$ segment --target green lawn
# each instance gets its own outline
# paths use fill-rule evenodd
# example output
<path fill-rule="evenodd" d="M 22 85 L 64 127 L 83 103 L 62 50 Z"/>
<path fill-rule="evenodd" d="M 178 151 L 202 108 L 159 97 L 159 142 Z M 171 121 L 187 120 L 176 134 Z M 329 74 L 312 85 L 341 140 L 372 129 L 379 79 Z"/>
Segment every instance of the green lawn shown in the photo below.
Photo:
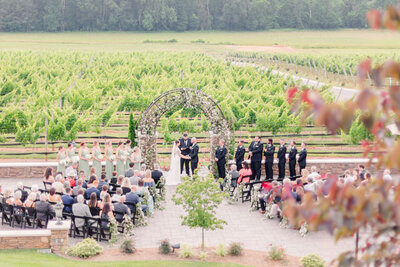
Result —
<path fill-rule="evenodd" d="M 37 253 L 36 250 L 0 250 L 0 266 L 4 267 L 13 266 L 45 267 L 47 266 L 51 267 L 56 266 L 64 267 L 77 266 L 87 267 L 92 266 L 102 266 L 106 267 L 113 266 L 147 267 L 168 267 L 172 266 L 177 267 L 192 267 L 196 266 L 203 267 L 209 267 L 213 266 L 220 267 L 225 267 L 242 266 L 244 265 L 197 262 L 169 261 L 126 261 L 104 262 L 91 262 L 65 259 L 56 255 L 50 254 Z"/>

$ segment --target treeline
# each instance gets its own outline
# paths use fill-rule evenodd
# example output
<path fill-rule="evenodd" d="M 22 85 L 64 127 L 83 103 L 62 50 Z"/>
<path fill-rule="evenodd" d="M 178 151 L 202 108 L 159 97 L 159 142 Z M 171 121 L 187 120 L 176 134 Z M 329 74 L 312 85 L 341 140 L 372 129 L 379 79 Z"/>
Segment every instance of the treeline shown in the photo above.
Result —
<path fill-rule="evenodd" d="M 260 30 L 286 28 L 309 29 L 328 29 L 344 27 L 351 28 L 366 28 L 365 13 L 372 8 L 381 8 L 398 2 L 400 0 L 0 0 L 0 31 L 140 31 L 156 31 L 171 30 L 175 31 L 198 30 Z"/>

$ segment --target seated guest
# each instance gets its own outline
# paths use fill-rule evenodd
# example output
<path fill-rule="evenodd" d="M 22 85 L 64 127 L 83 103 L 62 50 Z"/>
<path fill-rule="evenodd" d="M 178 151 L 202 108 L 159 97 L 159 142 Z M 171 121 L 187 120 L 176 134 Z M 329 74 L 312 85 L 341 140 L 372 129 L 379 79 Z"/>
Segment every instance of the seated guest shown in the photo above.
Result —
<path fill-rule="evenodd" d="M 43 181 L 51 183 L 54 183 L 55 182 L 54 178 L 52 174 L 52 168 L 47 168 L 44 175 L 43 180 Z"/>
<path fill-rule="evenodd" d="M 23 206 L 23 202 L 21 200 L 22 195 L 21 191 L 16 191 L 14 194 L 14 195 L 11 202 L 10 201 L 10 205 L 19 206 Z"/>
<path fill-rule="evenodd" d="M 100 209 L 104 209 L 103 208 L 106 203 L 109 203 L 111 207 L 112 211 L 113 209 L 113 205 L 111 200 L 111 196 L 107 193 L 104 197 L 102 201 L 99 205 Z"/>
<path fill-rule="evenodd" d="M 3 195 L 2 202 L 2 204 L 7 204 L 12 205 L 12 193 L 10 189 L 6 189 Z"/>
<path fill-rule="evenodd" d="M 135 214 L 136 210 L 135 212 L 136 205 L 140 202 L 139 196 L 132 190 L 136 190 L 136 186 L 132 186 L 131 189 L 131 193 L 130 191 L 127 195 L 126 193 L 125 200 L 126 202 L 135 204 L 135 206 L 127 204 L 130 209 L 132 214 Z"/>
<path fill-rule="evenodd" d="M 351 174 L 350 170 L 346 170 L 345 172 L 344 183 L 347 184 L 349 183 L 352 184 L 356 181 L 356 177 L 355 177 Z"/>
<path fill-rule="evenodd" d="M 91 177 L 88 184 L 87 183 L 88 189 L 86 190 L 85 197 L 87 199 L 89 199 L 91 194 L 94 192 L 96 193 L 98 200 L 100 197 L 100 192 L 97 188 L 97 183 L 93 182 L 97 179 L 96 178 L 95 176 L 91 176 Z"/>
<path fill-rule="evenodd" d="M 301 202 L 302 198 L 304 195 L 303 180 L 300 178 L 299 177 L 296 181 L 296 183 L 293 187 L 293 189 L 297 196 L 297 202 Z M 302 171 L 305 170 L 304 168 Z"/>
<path fill-rule="evenodd" d="M 118 222 L 122 222 L 123 220 L 124 215 L 126 214 L 130 216 L 131 216 L 131 212 L 127 205 L 124 204 L 125 200 L 125 196 L 122 196 L 118 202 L 114 204 L 114 211 L 117 212 L 118 212 L 115 216 L 115 217 Z"/>
<path fill-rule="evenodd" d="M 72 209 L 72 211 L 73 215 L 77 216 L 88 217 L 92 217 L 88 205 L 84 204 L 84 199 L 83 195 L 78 195 L 77 198 L 77 203 L 73 204 Z M 83 219 L 77 219 L 79 218 L 75 219 L 75 225 L 78 229 L 79 228 L 85 225 L 85 220 Z"/>
<path fill-rule="evenodd" d="M 101 179 L 99 183 L 98 184 L 98 189 L 101 190 L 102 190 L 103 186 L 103 185 L 107 185 L 108 188 L 108 182 L 106 178 L 106 174 L 104 171 L 101 175 Z"/>
<path fill-rule="evenodd" d="M 77 179 L 82 179 L 83 183 L 83 186 L 86 190 L 87 186 L 85 173 L 84 171 L 80 171 L 79 174 L 79 178 Z"/>
<path fill-rule="evenodd" d="M 134 168 L 134 164 L 135 163 L 131 162 L 129 164 L 129 170 L 128 168 L 125 172 L 125 177 L 130 178 L 134 176 L 134 171 L 133 166 Z"/>
<path fill-rule="evenodd" d="M 153 198 L 148 189 L 148 187 L 145 187 L 144 184 L 143 180 L 144 179 L 140 180 L 137 187 L 135 186 L 134 186 L 130 189 L 135 190 L 135 193 L 142 199 L 146 199 L 147 206 L 146 210 L 151 216 L 154 212 L 154 202 Z"/>
<path fill-rule="evenodd" d="M 268 203 L 268 200 L 270 197 L 271 196 L 273 187 L 277 184 L 277 181 L 273 181 L 272 183 L 267 182 L 263 182 L 260 189 L 259 199 L 261 210 L 259 211 L 263 214 L 265 214 L 266 210 L 266 203 Z"/>
<path fill-rule="evenodd" d="M 107 184 L 104 184 L 102 187 L 102 191 L 100 193 L 100 199 L 103 199 L 105 195 L 106 193 L 107 195 L 108 191 L 109 188 Z"/>
<path fill-rule="evenodd" d="M 304 169 L 301 170 L 301 177 L 300 179 L 304 182 L 302 183 L 306 183 L 308 179 L 309 175 L 309 171 L 308 170 L 304 168 Z M 313 178 L 314 180 L 317 178 Z"/>
<path fill-rule="evenodd" d="M 304 192 L 311 192 L 315 194 L 316 194 L 315 186 L 314 183 L 314 179 L 312 177 L 308 177 L 307 182 L 307 184 L 303 186 Z"/>
<path fill-rule="evenodd" d="M 237 181 L 237 184 L 240 184 L 241 182 L 248 183 L 250 180 L 252 173 L 251 168 L 250 170 L 249 166 L 247 162 L 243 161 L 242 164 L 242 168 L 239 172 L 239 177 Z M 243 178 L 244 177 L 246 178 Z"/>
<path fill-rule="evenodd" d="M 98 183 L 99 183 L 97 179 L 97 176 L 95 175 L 91 175 L 87 184 L 87 188 L 93 187 L 98 188 Z"/>
<path fill-rule="evenodd" d="M 66 182 L 68 182 L 69 183 L 71 188 L 75 187 L 75 176 L 74 172 L 70 171 L 72 172 L 67 173 L 68 177 L 67 175 Z"/>
<path fill-rule="evenodd" d="M 236 187 L 238 178 L 240 177 L 240 173 L 237 170 L 237 166 L 234 164 L 232 164 L 230 170 L 230 172 L 228 173 L 231 177 L 231 185 L 232 187 Z"/>
<path fill-rule="evenodd" d="M 123 175 L 119 175 L 117 180 L 116 185 L 121 186 L 125 177 Z"/>
<path fill-rule="evenodd" d="M 109 219 L 114 217 L 110 203 L 105 203 L 105 204 L 103 208 L 100 212 L 100 218 L 102 219 L 101 223 L 101 227 L 104 228 L 108 228 Z"/>
<path fill-rule="evenodd" d="M 111 185 L 112 184 L 116 184 L 118 179 L 117 174 L 116 170 L 115 172 L 114 170 L 112 173 L 112 178 L 110 180 Z"/>
<path fill-rule="evenodd" d="M 96 174 L 96 168 L 92 167 L 91 166 L 88 177 L 95 176 L 97 177 L 95 178 L 98 178 Z"/>
<path fill-rule="evenodd" d="M 386 182 L 393 182 L 393 177 L 392 179 L 391 173 L 389 169 L 385 169 L 383 173 L 383 180 Z M 365 177 L 365 174 L 364 175 Z"/>
<path fill-rule="evenodd" d="M 36 201 L 39 201 L 40 199 L 40 192 L 38 186 L 39 185 L 34 184 L 33 186 L 32 184 L 31 191 L 31 192 L 36 194 Z"/>
<path fill-rule="evenodd" d="M 123 196 L 124 195 L 131 191 L 130 188 L 131 187 L 130 180 L 129 178 L 124 178 L 123 182 L 122 183 L 121 188 L 123 192 Z"/>
<path fill-rule="evenodd" d="M 86 190 L 83 186 L 83 180 L 80 178 L 79 178 L 76 183 L 76 186 L 73 187 L 73 195 L 76 195 L 74 196 L 78 195 L 78 191 L 81 189 L 83 189 L 85 192 Z"/>
<path fill-rule="evenodd" d="M 160 164 L 155 164 L 154 166 L 154 170 L 152 171 L 151 176 L 154 180 L 155 184 L 157 185 L 160 179 L 163 175 L 163 173 L 159 165 Z"/>
<path fill-rule="evenodd" d="M 139 177 L 143 179 L 145 177 L 146 173 L 146 171 L 147 169 L 145 164 L 142 164 L 141 167 L 141 169 L 139 173 Z"/>
<path fill-rule="evenodd" d="M 54 210 L 53 209 L 51 205 L 47 202 L 47 198 L 46 194 L 41 194 L 40 197 L 40 201 L 39 201 L 35 203 L 37 216 L 37 220 L 41 221 L 42 223 L 46 221 L 49 215 L 49 217 L 55 216 Z"/>
<path fill-rule="evenodd" d="M 71 195 L 72 193 L 72 189 L 68 187 L 67 189 L 66 187 L 66 191 L 65 193 L 61 198 L 64 205 L 70 205 L 74 204 L 74 199 Z M 72 207 L 70 206 L 64 206 L 64 212 L 68 213 L 72 213 Z"/>
<path fill-rule="evenodd" d="M 112 197 L 112 199 L 111 197 L 112 202 L 120 201 L 121 197 L 122 197 L 122 193 L 123 193 L 121 188 L 117 188 L 115 193 Z"/>
<path fill-rule="evenodd" d="M 89 208 L 90 212 L 92 216 L 98 216 L 99 214 L 100 209 L 100 205 L 99 205 L 96 193 L 93 192 L 90 196 L 90 198 L 87 204 Z"/>
<path fill-rule="evenodd" d="M 287 178 L 285 178 L 283 179 L 282 196 L 282 201 L 290 199 L 294 197 L 297 198 L 297 197 L 294 193 L 293 195 L 293 190 L 291 182 L 291 180 Z"/>
<path fill-rule="evenodd" d="M 22 182 L 18 182 L 16 191 L 21 191 L 21 201 L 24 202 L 26 201 L 24 200 L 26 200 L 28 196 L 28 192 L 24 190 L 24 186 L 23 186 Z"/>
<path fill-rule="evenodd" d="M 32 192 L 31 192 L 28 197 L 26 201 L 25 201 L 23 206 L 26 208 L 35 208 L 35 202 L 37 201 L 36 197 L 36 193 Z M 39 199 L 40 201 L 40 197 L 39 195 Z"/>
<path fill-rule="evenodd" d="M 61 196 L 57 194 L 56 193 L 56 188 L 52 187 L 53 188 L 50 188 L 48 197 L 48 201 L 54 203 L 61 202 Z"/>
<path fill-rule="evenodd" d="M 77 194 L 74 198 L 74 203 L 77 203 L 77 196 L 82 195 L 85 199 L 86 191 L 84 188 L 82 188 L 78 190 Z M 83 203 L 86 203 L 86 199 L 85 202 Z"/>
<path fill-rule="evenodd" d="M 63 184 L 63 194 L 65 194 L 66 190 L 66 188 L 71 188 L 70 183 L 67 181 L 66 180 Z"/>
<path fill-rule="evenodd" d="M 65 172 L 69 177 L 73 177 L 74 181 L 76 179 L 78 179 L 78 174 L 77 170 L 78 168 L 78 164 L 77 162 L 73 162 L 70 166 L 66 168 Z M 72 185 L 71 186 L 72 188 Z"/>
<path fill-rule="evenodd" d="M 154 187 L 156 185 L 154 180 L 151 176 L 152 174 L 150 170 L 146 170 L 145 176 L 142 180 L 144 184 L 144 187 Z"/>
<path fill-rule="evenodd" d="M 310 176 L 315 180 L 316 180 L 320 178 L 320 174 L 318 173 L 317 168 L 316 166 L 311 166 L 311 173 L 308 175 Z M 303 180 L 303 182 L 306 181 L 308 180 Z"/>
<path fill-rule="evenodd" d="M 63 183 L 61 181 L 62 177 L 61 175 L 57 175 L 55 178 L 55 182 L 52 185 L 52 187 L 56 189 L 56 192 L 61 193 L 63 193 L 64 187 Z"/>
<path fill-rule="evenodd" d="M 133 185 L 138 185 L 138 183 L 141 178 L 139 177 L 140 171 L 136 170 L 134 172 L 134 177 L 133 175 L 130 179 L 130 184 Z"/>
<path fill-rule="evenodd" d="M 363 180 L 366 178 L 364 176 L 367 171 L 366 170 L 364 165 L 359 165 L 359 168 L 357 169 L 358 175 L 362 181 Z"/>

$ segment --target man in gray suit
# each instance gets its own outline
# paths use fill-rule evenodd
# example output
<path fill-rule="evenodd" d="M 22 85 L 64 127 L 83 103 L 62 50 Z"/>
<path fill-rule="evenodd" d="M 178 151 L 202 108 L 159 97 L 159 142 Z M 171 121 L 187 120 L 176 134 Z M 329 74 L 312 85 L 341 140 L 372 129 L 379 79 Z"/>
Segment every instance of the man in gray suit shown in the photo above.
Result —
<path fill-rule="evenodd" d="M 123 220 L 123 216 L 126 214 L 130 216 L 131 216 L 131 212 L 127 205 L 126 205 L 122 202 L 125 202 L 125 196 L 122 196 L 117 203 L 114 203 L 114 211 L 119 213 L 115 214 L 115 218 L 118 222 L 122 222 Z"/>
<path fill-rule="evenodd" d="M 78 191 L 81 189 L 83 189 L 85 192 L 86 190 L 83 186 L 83 181 L 80 177 L 77 181 L 77 185 L 73 188 L 73 195 L 76 196 L 78 195 Z"/>
<path fill-rule="evenodd" d="M 131 185 L 135 185 L 137 186 L 139 181 L 141 178 L 139 177 L 140 173 L 140 171 L 136 170 L 135 169 L 134 174 L 131 178 L 130 176 L 130 181 Z"/>
<path fill-rule="evenodd" d="M 73 214 L 73 215 L 85 217 L 92 217 L 89 208 L 85 203 L 84 205 L 84 199 L 83 195 L 78 195 L 77 198 L 77 203 L 73 204 L 72 208 Z M 85 220 L 83 219 L 76 219 L 75 221 L 75 225 L 77 228 L 81 227 L 85 224 Z"/>
<path fill-rule="evenodd" d="M 37 201 L 36 204 L 37 219 L 42 222 L 45 222 L 47 218 L 48 215 L 52 216 L 56 216 L 52 207 L 47 201 L 47 197 L 45 194 L 41 194 L 40 197 L 40 201 Z"/>
<path fill-rule="evenodd" d="M 134 171 L 133 166 L 134 168 L 134 163 L 130 162 L 132 163 L 129 163 L 129 170 L 128 168 L 125 172 L 125 177 L 130 178 L 134 176 Z"/>

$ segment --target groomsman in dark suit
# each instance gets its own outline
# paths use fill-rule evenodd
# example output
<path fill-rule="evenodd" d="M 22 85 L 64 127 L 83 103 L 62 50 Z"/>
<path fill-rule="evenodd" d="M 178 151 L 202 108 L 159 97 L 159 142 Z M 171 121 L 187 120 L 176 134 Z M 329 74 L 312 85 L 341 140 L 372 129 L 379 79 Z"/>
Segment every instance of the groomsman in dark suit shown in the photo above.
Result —
<path fill-rule="evenodd" d="M 301 144 L 301 152 L 300 150 L 298 161 L 300 169 L 300 176 L 301 174 L 302 169 L 306 168 L 306 160 L 307 156 L 306 145 L 303 141 Z"/>
<path fill-rule="evenodd" d="M 225 142 L 222 138 L 219 142 L 219 145 L 216 150 L 215 155 L 215 160 L 217 164 L 219 178 L 225 178 L 226 174 L 225 175 L 226 170 L 225 169 L 227 149 L 225 146 Z"/>
<path fill-rule="evenodd" d="M 192 145 L 191 147 L 189 156 L 190 156 L 192 176 L 194 174 L 194 170 L 197 169 L 199 158 L 198 160 L 198 156 L 199 148 L 197 144 L 197 140 L 194 136 L 191 140 Z"/>
<path fill-rule="evenodd" d="M 285 176 L 285 172 L 286 156 L 286 151 L 287 151 L 284 140 L 282 139 L 281 138 L 279 149 L 277 154 L 278 162 L 279 175 L 278 178 L 282 178 L 282 180 Z"/>
<path fill-rule="evenodd" d="M 184 133 L 183 138 L 180 139 L 180 142 L 179 147 L 181 151 L 181 154 L 186 156 L 190 154 L 190 148 L 192 145 L 190 140 L 188 137 L 187 133 Z M 190 176 L 189 166 L 190 160 L 191 159 L 187 159 L 181 158 L 181 173 L 183 172 L 183 168 L 185 164 L 185 169 L 188 176 Z"/>
<path fill-rule="evenodd" d="M 273 165 L 275 148 L 273 144 L 273 140 L 272 139 L 268 139 L 268 142 L 266 147 L 264 151 L 265 161 L 266 179 L 272 179 L 273 177 L 273 168 L 272 170 Z"/>
<path fill-rule="evenodd" d="M 238 146 L 235 154 L 235 158 L 237 169 L 237 171 L 240 171 L 242 163 L 244 159 L 245 151 L 245 149 L 243 145 L 243 141 L 239 141 L 239 145 Z"/>
<path fill-rule="evenodd" d="M 261 165 L 263 149 L 263 145 L 261 142 L 261 138 L 260 136 L 256 136 L 254 141 L 253 141 L 249 147 L 249 156 L 251 161 L 252 179 L 260 180 L 261 174 Z"/>
<path fill-rule="evenodd" d="M 295 145 L 296 145 L 295 141 L 291 141 L 289 155 L 289 165 L 290 177 L 295 177 L 296 175 L 296 169 L 295 171 L 296 161 L 297 149 Z"/>

